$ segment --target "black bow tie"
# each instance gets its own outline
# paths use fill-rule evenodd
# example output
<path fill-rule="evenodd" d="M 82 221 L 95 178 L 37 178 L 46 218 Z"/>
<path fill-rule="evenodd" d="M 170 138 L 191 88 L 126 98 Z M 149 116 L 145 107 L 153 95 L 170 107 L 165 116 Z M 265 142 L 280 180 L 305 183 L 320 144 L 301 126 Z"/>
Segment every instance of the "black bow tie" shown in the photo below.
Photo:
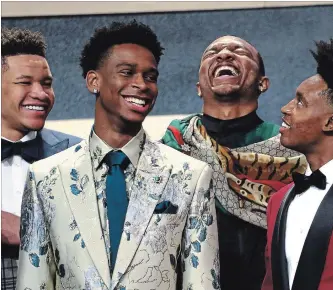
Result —
<path fill-rule="evenodd" d="M 37 160 L 38 160 L 39 154 L 38 155 L 40 145 L 39 143 L 39 139 L 38 137 L 34 139 L 26 142 L 18 142 L 14 143 L 3 139 L 1 139 L 1 161 L 5 159 L 14 155 L 18 155 L 22 157 L 26 162 L 31 163 Z"/>
<path fill-rule="evenodd" d="M 302 174 L 295 172 L 292 175 L 293 180 L 295 184 L 295 194 L 299 194 L 305 191 L 310 188 L 311 185 L 315 186 L 320 189 L 325 189 L 326 187 L 326 177 L 319 169 L 315 171 L 309 176 L 306 176 Z"/>

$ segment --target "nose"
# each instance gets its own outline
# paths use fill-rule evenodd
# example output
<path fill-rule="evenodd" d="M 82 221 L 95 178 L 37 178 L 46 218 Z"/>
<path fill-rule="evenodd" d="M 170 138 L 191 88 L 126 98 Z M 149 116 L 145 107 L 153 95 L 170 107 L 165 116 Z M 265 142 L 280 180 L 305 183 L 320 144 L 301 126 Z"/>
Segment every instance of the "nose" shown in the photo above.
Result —
<path fill-rule="evenodd" d="M 147 85 L 144 78 L 142 74 L 135 74 L 132 80 L 133 81 L 132 83 L 132 87 L 137 88 L 141 90 L 143 90 L 147 89 Z"/>
<path fill-rule="evenodd" d="M 284 115 L 290 114 L 293 109 L 295 104 L 295 100 L 291 100 L 291 101 L 282 107 L 281 110 L 282 114 L 286 114 Z"/>
<path fill-rule="evenodd" d="M 30 97 L 41 100 L 45 99 L 49 97 L 47 93 L 45 91 L 43 87 L 40 83 L 34 83 L 32 86 L 30 93 Z"/>
<path fill-rule="evenodd" d="M 233 59 L 233 53 L 227 48 L 223 48 L 217 55 L 217 60 L 221 61 L 231 59 Z"/>

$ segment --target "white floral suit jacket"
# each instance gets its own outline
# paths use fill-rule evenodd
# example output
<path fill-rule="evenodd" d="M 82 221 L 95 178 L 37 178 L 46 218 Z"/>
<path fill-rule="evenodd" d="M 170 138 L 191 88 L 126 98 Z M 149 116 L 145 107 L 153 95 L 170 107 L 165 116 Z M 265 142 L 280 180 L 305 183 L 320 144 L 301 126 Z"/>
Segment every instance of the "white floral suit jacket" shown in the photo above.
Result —
<path fill-rule="evenodd" d="M 44 160 L 35 163 L 31 166 L 22 204 L 21 237 L 21 246 L 17 289 L 104 289 L 141 290 L 156 289 L 176 289 L 177 274 L 176 270 L 179 254 L 183 273 L 183 289 L 204 290 L 219 289 L 219 267 L 216 216 L 213 196 L 209 192 L 209 188 L 212 172 L 208 165 L 176 151 L 164 145 L 152 142 L 147 138 L 139 160 L 128 208 L 122 237 L 114 270 L 111 276 L 98 210 L 92 162 L 87 141 L 83 141 L 78 145 Z M 177 210 L 172 213 L 154 213 L 156 205 L 166 200 Z"/>

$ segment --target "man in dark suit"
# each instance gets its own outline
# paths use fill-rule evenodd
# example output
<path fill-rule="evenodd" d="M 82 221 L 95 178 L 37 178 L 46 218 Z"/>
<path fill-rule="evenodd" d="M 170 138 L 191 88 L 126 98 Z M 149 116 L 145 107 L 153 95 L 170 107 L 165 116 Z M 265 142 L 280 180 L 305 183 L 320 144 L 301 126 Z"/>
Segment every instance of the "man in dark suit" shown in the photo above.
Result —
<path fill-rule="evenodd" d="M 19 234 L 21 203 L 24 186 L 29 165 L 35 161 L 48 157 L 80 142 L 79 138 L 43 128 L 47 117 L 54 103 L 54 94 L 52 86 L 52 75 L 45 56 L 46 44 L 42 35 L 27 30 L 3 28 L 1 35 L 1 52 L 2 64 L 1 103 L 2 107 L 1 114 L 1 158 L 2 176 L 1 241 L 2 245 L 1 258 L 1 289 L 15 289 L 17 270 L 16 261 L 18 257 L 20 239 Z"/>
<path fill-rule="evenodd" d="M 333 237 L 332 233 L 333 223 L 333 88 L 333 38 L 327 43 L 321 41 L 317 43 L 317 53 L 312 53 L 317 62 L 317 74 L 303 81 L 297 89 L 295 98 L 282 108 L 283 118 L 283 124 L 280 130 L 282 145 L 300 152 L 306 156 L 309 166 L 305 175 L 293 173 L 294 182 L 273 195 L 268 205 L 267 214 L 268 231 L 266 253 L 266 274 L 261 290 L 317 290 L 326 290 L 333 289 Z"/>

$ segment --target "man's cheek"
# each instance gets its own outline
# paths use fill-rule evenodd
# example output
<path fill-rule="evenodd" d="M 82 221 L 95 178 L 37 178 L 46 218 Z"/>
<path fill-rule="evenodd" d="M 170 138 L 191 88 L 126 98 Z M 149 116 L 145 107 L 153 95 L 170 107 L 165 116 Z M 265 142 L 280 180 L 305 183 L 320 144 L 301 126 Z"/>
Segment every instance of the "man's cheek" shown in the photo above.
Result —
<path fill-rule="evenodd" d="M 312 122 L 306 121 L 302 122 L 300 122 L 296 123 L 293 127 L 300 133 L 303 134 L 310 134 L 315 131 L 314 126 L 315 128 L 315 121 L 310 121 Z"/>

